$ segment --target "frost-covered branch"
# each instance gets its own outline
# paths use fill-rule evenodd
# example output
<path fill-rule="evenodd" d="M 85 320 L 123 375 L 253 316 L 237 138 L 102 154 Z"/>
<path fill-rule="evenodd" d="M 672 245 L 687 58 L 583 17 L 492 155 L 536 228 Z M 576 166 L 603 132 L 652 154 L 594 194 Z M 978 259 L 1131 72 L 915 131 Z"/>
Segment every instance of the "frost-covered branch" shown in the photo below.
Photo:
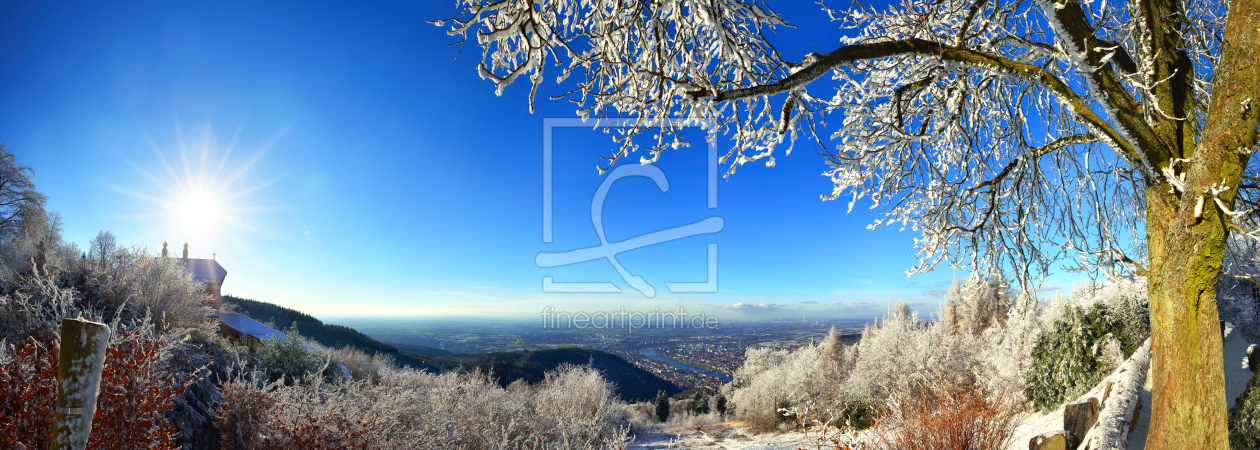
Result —
<path fill-rule="evenodd" d="M 730 150 L 721 158 L 728 176 L 750 161 L 771 166 L 802 139 L 822 147 L 833 188 L 823 199 L 866 200 L 883 215 L 872 227 L 896 224 L 921 234 L 915 245 L 920 261 L 910 272 L 926 271 L 943 262 L 953 266 L 1004 267 L 1028 281 L 1048 272 L 1052 261 L 1067 257 L 1080 263 L 1068 268 L 1122 278 L 1138 269 L 1115 258 L 1116 250 L 1133 261 L 1145 261 L 1143 224 L 1146 187 L 1168 183 L 1176 190 L 1180 175 L 1165 162 L 1188 155 L 1163 136 L 1192 136 L 1205 118 L 1193 110 L 1209 108 L 1213 74 L 1227 7 L 1223 0 L 1178 1 L 1171 28 L 1155 32 L 1146 6 L 1130 3 L 991 0 L 903 0 L 881 9 L 854 3 L 846 10 L 821 7 L 845 33 L 828 53 L 785 55 L 771 42 L 775 28 L 790 26 L 784 17 L 758 0 L 499 0 L 463 0 L 461 17 L 442 22 L 454 36 L 475 36 L 482 53 L 478 69 L 501 91 L 514 80 L 531 79 L 531 93 L 540 90 L 544 71 L 556 71 L 561 95 L 577 106 L 577 116 L 609 118 L 615 143 L 601 171 L 643 149 L 639 163 L 655 163 L 665 150 L 688 146 L 680 128 L 701 125 Z"/>
<path fill-rule="evenodd" d="M 992 70 L 1006 74 L 1015 74 L 1039 83 L 1056 93 L 1087 123 L 1106 135 L 1117 150 L 1132 155 L 1136 160 L 1141 158 L 1133 144 L 1101 117 L 1065 82 L 1041 67 L 982 52 L 915 38 L 901 40 L 848 45 L 826 54 L 810 66 L 777 82 L 768 84 L 713 93 L 706 90 L 688 92 L 694 97 L 711 97 L 714 102 L 731 101 L 750 97 L 770 95 L 800 88 L 840 65 L 860 60 L 868 60 L 910 54 L 931 55 L 942 60 Z"/>

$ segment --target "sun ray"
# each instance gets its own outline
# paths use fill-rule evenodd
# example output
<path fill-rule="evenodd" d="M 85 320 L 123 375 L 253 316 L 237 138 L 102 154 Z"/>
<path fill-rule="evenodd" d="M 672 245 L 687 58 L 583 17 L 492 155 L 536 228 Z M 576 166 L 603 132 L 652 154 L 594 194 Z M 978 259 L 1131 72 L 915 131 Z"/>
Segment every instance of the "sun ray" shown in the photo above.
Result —
<path fill-rule="evenodd" d="M 194 242 L 201 251 L 223 254 L 236 253 L 244 257 L 259 259 L 263 257 L 253 248 L 251 236 L 269 239 L 284 239 L 272 227 L 260 225 L 257 217 L 286 207 L 260 202 L 260 197 L 265 197 L 267 189 L 284 179 L 282 175 L 272 176 L 260 181 L 254 179 L 261 160 L 279 141 L 284 132 L 272 135 L 261 145 L 244 152 L 240 144 L 246 126 L 242 121 L 225 145 L 215 134 L 208 118 L 203 125 L 185 128 L 176 117 L 171 146 L 162 146 L 148 130 L 141 130 L 154 158 L 149 165 L 142 165 L 124 156 L 118 156 L 139 175 L 137 185 L 105 185 L 109 189 L 139 200 L 143 210 L 116 216 L 123 219 L 147 222 L 153 225 L 139 236 L 146 241 Z"/>

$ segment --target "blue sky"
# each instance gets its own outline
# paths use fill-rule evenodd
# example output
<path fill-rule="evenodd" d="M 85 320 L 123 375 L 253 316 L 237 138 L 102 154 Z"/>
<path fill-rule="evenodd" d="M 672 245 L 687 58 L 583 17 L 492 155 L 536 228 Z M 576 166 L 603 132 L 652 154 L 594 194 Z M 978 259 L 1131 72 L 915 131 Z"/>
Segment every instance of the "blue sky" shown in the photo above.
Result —
<path fill-rule="evenodd" d="M 603 177 L 594 170 L 614 144 L 598 130 L 558 128 L 553 137 L 554 241 L 543 243 L 543 120 L 574 117 L 570 103 L 540 100 L 536 113 L 529 115 L 524 82 L 500 96 L 474 72 L 478 49 L 469 46 L 460 57 L 443 30 L 424 22 L 456 15 L 454 2 L 373 2 L 371 7 L 343 2 L 171 2 L 14 2 L 0 8 L 0 138 L 35 174 L 35 183 L 65 220 L 65 236 L 83 246 L 100 230 L 110 230 L 122 241 L 158 248 L 167 240 L 175 252 L 187 240 L 193 257 L 216 257 L 229 272 L 223 292 L 287 306 L 321 316 L 532 316 L 547 306 L 570 311 L 684 309 L 732 319 L 791 317 L 868 317 L 882 313 L 888 300 L 904 299 L 930 314 L 955 271 L 944 268 L 908 279 L 903 271 L 913 266 L 912 231 L 865 228 L 876 216 L 861 205 L 847 215 L 847 202 L 820 202 L 831 187 L 817 149 L 802 146 L 771 169 L 752 164 L 717 182 L 718 208 L 707 209 L 706 154 L 701 133 L 691 148 L 665 154 L 658 166 L 670 181 L 664 194 L 644 177 L 616 181 L 603 207 L 608 240 L 618 241 L 715 216 L 723 218 L 723 230 L 621 253 L 617 260 L 658 289 L 652 299 L 629 287 L 605 259 L 549 269 L 536 266 L 535 255 L 598 245 L 588 208 Z M 782 10 L 800 29 L 784 29 L 774 43 L 787 54 L 832 48 L 839 33 L 810 3 L 792 2 Z M 705 281 L 708 243 L 718 243 L 718 293 L 677 294 L 666 291 L 664 281 Z M 615 282 L 624 292 L 572 294 L 542 292 L 545 275 L 556 281 Z"/>

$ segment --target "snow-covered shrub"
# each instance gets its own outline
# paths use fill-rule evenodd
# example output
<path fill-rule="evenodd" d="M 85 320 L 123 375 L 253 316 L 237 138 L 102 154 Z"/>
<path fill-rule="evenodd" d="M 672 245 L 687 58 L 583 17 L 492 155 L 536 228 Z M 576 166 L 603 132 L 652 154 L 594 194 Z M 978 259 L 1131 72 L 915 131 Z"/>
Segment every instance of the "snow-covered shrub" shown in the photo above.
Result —
<path fill-rule="evenodd" d="M 979 342 L 979 350 L 976 354 L 975 378 L 989 395 L 996 401 L 1024 402 L 1024 381 L 1023 374 L 1030 364 L 1029 356 L 1040 335 L 1053 323 L 1053 317 L 1058 315 L 1050 312 L 1055 306 L 1047 307 L 1038 303 L 1019 298 L 1006 311 L 1007 316 L 1001 323 L 989 328 L 977 338 Z"/>
<path fill-rule="evenodd" d="M 220 443 L 223 449 L 233 450 L 259 448 L 268 437 L 269 427 L 275 419 L 274 411 L 277 407 L 275 397 L 272 393 L 255 387 L 239 379 L 224 385 L 221 390 L 221 399 L 216 408 L 216 427 L 221 433 Z"/>
<path fill-rule="evenodd" d="M 597 371 L 587 367 L 565 366 L 547 374 L 545 380 L 534 386 L 517 385 L 507 390 L 481 372 L 460 374 L 452 372 L 436 375 L 405 368 L 386 368 L 377 384 L 365 380 L 329 383 L 315 373 L 289 386 L 279 381 L 261 386 L 250 377 L 238 377 L 225 387 L 218 414 L 224 448 L 346 448 L 505 449 L 582 449 L 616 446 L 625 440 L 626 428 L 617 426 L 618 411 L 611 386 Z M 328 442 L 329 447 L 322 447 L 312 442 Z"/>
<path fill-rule="evenodd" d="M 964 332 L 953 326 L 923 321 L 902 301 L 892 307 L 887 318 L 867 327 L 857 345 L 845 347 L 833 329 L 820 345 L 806 347 L 794 352 L 754 348 L 747 351 L 744 365 L 735 373 L 733 381 L 723 386 L 723 392 L 729 396 L 737 418 L 764 430 L 790 420 L 860 429 L 872 423 L 875 409 L 895 394 L 937 385 L 957 383 L 979 383 L 995 392 L 1008 393 L 1019 378 L 1018 362 L 1000 361 L 1001 356 L 1021 360 L 1028 346 L 1022 333 L 1039 330 L 1035 308 L 1008 308 L 1003 297 L 976 293 L 977 303 L 990 306 L 964 309 L 971 318 L 1000 312 L 1011 316 L 978 320 L 964 319 Z M 972 329 L 986 330 L 980 337 L 970 333 Z M 1002 368 L 997 377 L 991 377 L 990 369 Z"/>
<path fill-rule="evenodd" d="M 663 424 L 656 422 L 654 415 L 654 406 L 649 402 L 638 402 L 636 403 L 619 403 L 614 406 L 615 414 L 615 422 L 626 424 L 631 430 L 636 432 L 653 431 L 658 430 Z"/>
<path fill-rule="evenodd" d="M 190 273 L 182 266 L 176 263 L 176 259 L 155 257 L 143 245 L 120 250 L 117 264 L 122 268 L 126 268 L 123 293 L 131 304 L 135 304 L 147 309 L 154 319 L 163 327 L 193 328 L 206 323 L 206 316 L 212 311 L 204 305 L 208 299 L 202 284 L 194 281 Z"/>
<path fill-rule="evenodd" d="M 546 379 L 535 389 L 534 408 L 539 414 L 535 417 L 543 421 L 537 425 L 547 425 L 547 440 L 551 448 L 587 448 L 603 446 L 611 436 L 617 436 L 617 431 L 613 423 L 615 388 L 595 369 L 583 366 L 566 365 L 546 374 Z"/>
<path fill-rule="evenodd" d="M 382 353 L 370 355 L 353 346 L 345 346 L 335 351 L 338 360 L 345 365 L 346 369 L 354 380 L 366 380 L 375 383 L 380 382 L 381 372 L 395 364 L 394 358 L 390 355 Z"/>
<path fill-rule="evenodd" d="M 1234 406 L 1228 411 L 1228 422 L 1230 447 L 1234 449 L 1260 449 L 1260 376 L 1253 375 L 1242 394 L 1237 398 Z"/>
<path fill-rule="evenodd" d="M 979 387 L 962 383 L 947 383 L 928 386 L 910 391 L 898 392 L 881 407 L 879 427 L 876 434 L 875 447 L 900 450 L 935 449 L 1005 449 L 1010 444 L 1018 425 L 1017 415 L 1020 409 L 1017 404 L 995 400 L 981 391 Z"/>
<path fill-rule="evenodd" d="M 670 420 L 664 425 L 670 427 L 678 427 L 690 429 L 697 427 L 705 426 L 723 422 L 723 418 L 719 415 L 715 413 L 703 413 L 697 414 L 690 411 L 682 411 L 675 413 L 671 413 Z"/>
<path fill-rule="evenodd" d="M 30 338 L 45 343 L 55 342 L 62 319 L 79 317 L 89 320 L 101 322 L 103 317 L 112 317 L 115 311 L 86 304 L 74 289 L 61 286 L 58 279 L 37 274 L 23 279 L 22 285 L 12 286 L 16 289 L 11 295 L 0 297 L 0 335 L 12 342 L 17 342 Z"/>
<path fill-rule="evenodd" d="M 273 396 L 261 396 L 251 393 L 225 393 L 224 403 L 240 398 L 242 405 L 234 410 L 236 416 L 261 413 L 265 419 L 254 442 L 245 448 L 318 450 L 329 449 L 370 449 L 370 436 L 366 422 L 378 414 L 360 403 L 371 398 L 363 394 L 370 392 L 364 383 L 324 383 L 323 376 L 313 373 L 291 386 L 286 386 L 279 380 L 263 388 Z M 221 429 L 233 427 L 231 423 L 225 420 L 218 423 Z M 249 423 L 253 428 L 258 423 Z M 228 443 L 225 435 L 224 444 Z"/>
<path fill-rule="evenodd" d="M 265 374 L 269 381 L 280 381 L 286 384 L 292 384 L 304 379 L 311 374 L 321 374 L 335 365 L 332 361 L 330 355 L 325 355 L 311 347 L 305 342 L 295 328 L 286 329 L 284 336 L 265 340 L 249 355 L 250 364 L 257 370 Z"/>
<path fill-rule="evenodd" d="M 1141 278 L 1100 284 L 1089 280 L 1080 281 L 1075 286 L 1067 303 L 1080 307 L 1085 307 L 1099 303 L 1105 305 L 1111 318 L 1119 322 L 1122 329 L 1138 343 L 1150 336 L 1150 324 L 1148 300 L 1146 296 L 1146 280 Z"/>
<path fill-rule="evenodd" d="M 124 318 L 139 317 L 149 313 L 161 328 L 187 328 L 204 326 L 209 309 L 204 305 L 207 299 L 203 284 L 194 281 L 188 271 L 178 264 L 176 259 L 156 257 L 143 246 L 116 249 L 107 258 L 87 261 L 61 275 L 61 284 L 77 291 L 85 305 L 106 310 L 113 316 L 116 311 L 121 311 Z"/>
<path fill-rule="evenodd" d="M 1142 327 L 1132 321 L 1132 317 L 1140 314 L 1135 306 L 1124 309 L 1111 310 L 1103 302 L 1086 306 L 1066 305 L 1062 316 L 1055 321 L 1052 329 L 1039 337 L 1030 355 L 1031 363 L 1024 373 L 1024 393 L 1037 409 L 1053 408 L 1082 394 L 1095 385 L 1133 353 L 1146 336 L 1141 335 Z"/>
<path fill-rule="evenodd" d="M 92 430 L 86 448 L 177 448 L 178 426 L 171 423 L 165 417 L 192 378 L 182 375 L 171 359 L 172 339 L 159 333 L 152 323 L 143 319 L 129 323 L 114 323 L 103 366 Z M 27 335 L 14 345 L 7 346 L 0 360 L 0 396 L 4 396 L 4 405 L 0 407 L 0 430 L 14 429 L 12 433 L 5 432 L 0 444 L 10 435 L 25 445 L 43 449 L 51 432 L 52 408 L 56 393 L 58 328 L 40 330 L 29 329 Z M 36 324 L 50 323 L 58 310 L 64 313 L 75 308 L 54 304 L 64 299 L 59 295 L 44 296 L 40 293 L 26 298 L 22 304 L 29 307 Z M 42 310 L 33 303 L 41 299 L 46 301 Z M 54 287 L 51 291 L 62 292 Z"/>

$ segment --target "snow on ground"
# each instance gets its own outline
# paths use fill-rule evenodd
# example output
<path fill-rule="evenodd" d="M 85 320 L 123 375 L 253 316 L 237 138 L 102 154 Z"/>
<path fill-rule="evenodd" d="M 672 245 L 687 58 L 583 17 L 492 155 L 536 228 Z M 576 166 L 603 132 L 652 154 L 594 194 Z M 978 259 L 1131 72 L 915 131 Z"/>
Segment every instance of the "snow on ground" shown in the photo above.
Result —
<path fill-rule="evenodd" d="M 626 447 L 631 450 L 697 449 L 756 450 L 766 449 L 779 450 L 788 450 L 826 448 L 834 448 L 819 433 L 794 431 L 763 433 L 755 433 L 747 429 L 742 422 L 732 421 L 718 424 L 687 428 L 678 427 L 668 428 L 657 431 L 647 431 L 633 434 L 634 441 Z M 870 431 L 867 431 L 845 437 L 849 440 L 862 440 Z"/>

